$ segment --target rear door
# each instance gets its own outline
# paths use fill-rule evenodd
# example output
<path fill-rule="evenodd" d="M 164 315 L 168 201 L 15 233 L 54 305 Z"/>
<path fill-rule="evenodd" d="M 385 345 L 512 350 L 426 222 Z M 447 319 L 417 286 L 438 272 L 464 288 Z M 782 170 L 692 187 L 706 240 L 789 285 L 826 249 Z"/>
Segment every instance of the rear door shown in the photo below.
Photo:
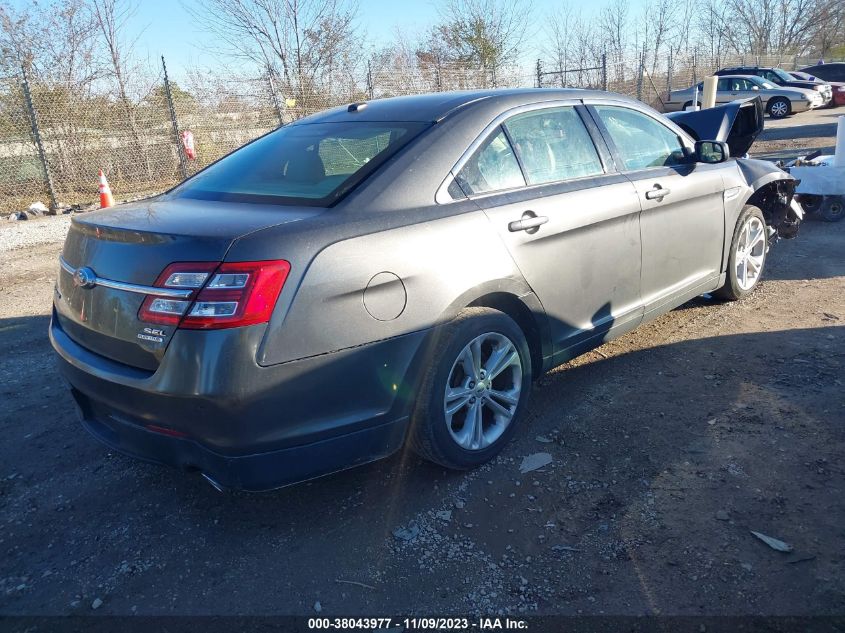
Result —
<path fill-rule="evenodd" d="M 610 169 L 607 148 L 597 146 L 584 120 L 588 115 L 578 101 L 518 109 L 492 128 L 464 164 L 458 166 L 457 181 L 466 194 L 475 198 L 496 228 L 524 276 L 541 301 L 550 320 L 557 363 L 635 326 L 641 321 L 639 205 L 635 188 L 627 179 Z"/>
<path fill-rule="evenodd" d="M 724 239 L 723 165 L 709 165 L 690 162 L 686 155 L 691 149 L 686 146 L 678 131 L 648 112 L 625 105 L 597 103 L 589 108 L 607 138 L 618 167 L 635 186 L 641 207 L 642 265 L 641 292 L 647 318 L 712 289 L 720 274 Z"/>
<path fill-rule="evenodd" d="M 727 103 L 737 98 L 732 93 L 732 79 L 728 78 L 720 78 L 717 83 L 716 103 Z"/>

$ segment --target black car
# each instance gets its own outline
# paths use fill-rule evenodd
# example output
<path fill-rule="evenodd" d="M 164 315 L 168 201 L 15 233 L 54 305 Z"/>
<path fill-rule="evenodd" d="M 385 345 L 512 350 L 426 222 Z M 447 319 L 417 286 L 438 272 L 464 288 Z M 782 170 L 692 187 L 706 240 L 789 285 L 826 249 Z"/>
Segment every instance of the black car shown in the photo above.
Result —
<path fill-rule="evenodd" d="M 822 95 L 825 106 L 830 105 L 833 97 L 832 86 L 825 84 L 819 84 L 819 82 L 799 80 L 793 77 L 787 72 L 780 68 L 752 66 L 742 66 L 725 68 L 713 73 L 718 76 L 727 75 L 754 75 L 759 76 L 779 86 L 791 87 L 808 89 L 818 91 Z"/>
<path fill-rule="evenodd" d="M 815 65 L 801 69 L 801 71 L 815 76 L 826 81 L 845 82 L 845 62 L 834 62 Z"/>

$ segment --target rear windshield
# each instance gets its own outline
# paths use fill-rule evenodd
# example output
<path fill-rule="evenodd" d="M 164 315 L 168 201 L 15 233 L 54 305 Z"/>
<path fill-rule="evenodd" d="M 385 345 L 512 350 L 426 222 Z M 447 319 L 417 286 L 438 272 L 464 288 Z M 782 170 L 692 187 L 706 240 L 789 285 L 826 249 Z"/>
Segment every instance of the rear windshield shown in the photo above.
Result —
<path fill-rule="evenodd" d="M 364 122 L 355 121 L 289 125 L 260 138 L 213 164 L 172 191 L 172 196 L 206 200 L 328 206 L 336 201 L 427 127 L 424 123 Z"/>

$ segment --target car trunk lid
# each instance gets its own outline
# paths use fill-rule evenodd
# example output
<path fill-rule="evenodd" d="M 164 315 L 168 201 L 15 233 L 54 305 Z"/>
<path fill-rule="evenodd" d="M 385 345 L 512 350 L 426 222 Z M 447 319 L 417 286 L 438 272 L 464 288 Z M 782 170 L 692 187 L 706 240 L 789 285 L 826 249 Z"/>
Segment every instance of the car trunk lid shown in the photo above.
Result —
<path fill-rule="evenodd" d="M 54 304 L 58 323 L 72 339 L 93 352 L 122 363 L 151 371 L 156 369 L 175 331 L 175 327 L 144 323 L 137 316 L 145 295 L 142 288 L 152 286 L 166 267 L 173 262 L 221 262 L 235 240 L 257 230 L 314 217 L 324 210 L 320 208 L 228 203 L 171 198 L 150 200 L 121 206 L 74 218 L 63 248 Z M 85 275 L 99 279 L 87 284 Z"/>

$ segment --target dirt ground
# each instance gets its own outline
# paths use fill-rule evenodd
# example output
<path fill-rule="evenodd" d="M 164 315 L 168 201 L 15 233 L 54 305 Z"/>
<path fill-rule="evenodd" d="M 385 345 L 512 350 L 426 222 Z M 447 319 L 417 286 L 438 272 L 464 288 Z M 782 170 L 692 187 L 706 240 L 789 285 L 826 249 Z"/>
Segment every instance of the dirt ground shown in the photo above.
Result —
<path fill-rule="evenodd" d="M 771 160 L 788 160 L 818 150 L 825 154 L 832 154 L 834 149 L 837 123 L 839 117 L 845 115 L 845 107 L 827 108 L 800 113 L 783 119 L 772 119 L 767 116 L 764 121 L 764 130 L 752 147 L 750 152 L 756 157 Z"/>
<path fill-rule="evenodd" d="M 845 614 L 845 225 L 807 221 L 796 240 L 778 243 L 771 251 L 763 286 L 744 302 L 725 304 L 700 298 L 539 379 L 517 438 L 494 463 L 471 473 L 446 472 L 407 453 L 323 479 L 266 494 L 220 494 L 194 474 L 144 464 L 111 452 L 84 433 L 57 373 L 46 333 L 59 244 L 49 243 L 0 254 L 0 433 L 0 614 L 157 614 L 223 614 L 420 615 L 473 613 L 755 615 Z M 539 471 L 519 474 L 524 456 L 547 451 L 554 461 Z M 777 552 L 752 534 L 752 530 L 788 542 L 794 551 Z"/>

